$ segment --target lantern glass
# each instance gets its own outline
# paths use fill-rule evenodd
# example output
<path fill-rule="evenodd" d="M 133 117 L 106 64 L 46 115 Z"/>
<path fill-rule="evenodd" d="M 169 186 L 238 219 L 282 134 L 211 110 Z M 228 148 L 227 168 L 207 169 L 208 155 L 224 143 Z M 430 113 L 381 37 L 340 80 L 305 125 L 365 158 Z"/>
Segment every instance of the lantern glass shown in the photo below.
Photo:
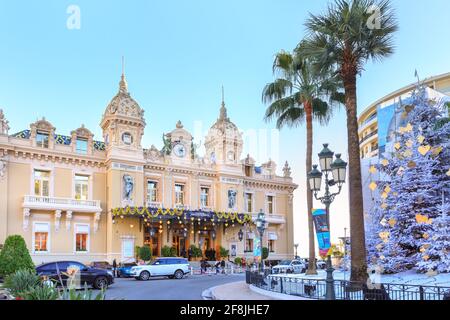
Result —
<path fill-rule="evenodd" d="M 331 165 L 333 161 L 334 152 L 333 152 L 328 148 L 328 144 L 327 144 L 322 145 L 325 147 L 323 149 L 319 154 L 318 153 L 320 166 L 322 171 L 325 172 L 331 171 Z"/>
<path fill-rule="evenodd" d="M 309 174 L 308 172 L 308 177 L 310 188 L 313 192 L 315 192 L 320 191 L 322 178 L 322 173 L 317 169 L 317 165 L 315 165 L 314 164 L 313 169 Z"/>
<path fill-rule="evenodd" d="M 346 177 L 346 171 L 347 163 L 342 160 L 340 154 L 336 154 L 336 159 L 332 165 L 332 172 L 334 181 L 340 186 L 341 186 L 345 183 Z"/>

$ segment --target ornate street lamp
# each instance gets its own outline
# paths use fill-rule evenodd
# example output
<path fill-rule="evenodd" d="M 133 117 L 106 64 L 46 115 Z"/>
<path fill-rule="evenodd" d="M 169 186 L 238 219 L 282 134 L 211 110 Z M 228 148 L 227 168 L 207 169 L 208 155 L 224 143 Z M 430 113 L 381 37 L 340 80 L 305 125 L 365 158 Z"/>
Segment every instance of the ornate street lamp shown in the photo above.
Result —
<path fill-rule="evenodd" d="M 341 159 L 341 154 L 336 154 L 336 159 L 331 165 L 332 172 L 334 183 L 338 185 L 338 187 L 343 187 L 341 186 L 345 183 L 346 177 L 346 175 L 347 163 Z"/>
<path fill-rule="evenodd" d="M 308 173 L 308 178 L 311 190 L 314 194 L 315 199 L 325 205 L 328 225 L 330 231 L 330 216 L 329 209 L 331 204 L 335 198 L 341 191 L 346 179 L 346 173 L 347 163 L 341 159 L 341 154 L 336 154 L 336 159 L 333 163 L 333 158 L 334 152 L 328 148 L 328 144 L 324 144 L 324 149 L 318 154 L 320 165 L 322 172 L 317 169 L 317 165 L 314 165 L 312 171 Z M 326 298 L 329 300 L 335 300 L 335 295 L 333 273 L 334 270 L 331 261 L 331 256 L 328 254 L 327 261 L 327 277 L 326 281 L 327 283 Z M 325 191 L 323 197 L 318 197 L 318 193 L 320 189 L 321 182 L 323 174 L 325 177 Z M 338 186 L 338 192 L 332 193 L 329 188 L 333 186 Z M 332 173 L 333 179 L 329 179 L 330 172 Z"/>
<path fill-rule="evenodd" d="M 308 175 L 308 177 L 310 188 L 313 192 L 317 192 L 320 191 L 322 178 L 322 173 L 317 169 L 318 167 L 317 165 L 313 165 L 313 169 Z"/>
<path fill-rule="evenodd" d="M 259 211 L 256 221 L 256 226 L 260 236 L 260 253 L 261 267 L 260 272 L 263 267 L 263 258 L 262 260 L 263 254 L 262 249 L 263 249 L 262 245 L 263 239 L 263 235 L 266 228 L 266 223 L 265 214 L 262 209 Z"/>
<path fill-rule="evenodd" d="M 155 231 L 153 227 L 152 228 L 151 226 L 150 230 L 149 234 L 150 232 L 150 237 L 154 237 L 155 233 Z"/>
<path fill-rule="evenodd" d="M 334 152 L 332 151 L 328 148 L 329 144 L 323 144 L 323 150 L 318 154 L 319 158 L 319 162 L 321 169 L 323 172 L 327 172 L 332 170 L 331 165 L 333 161 Z"/>
<path fill-rule="evenodd" d="M 217 239 L 216 238 L 216 234 L 215 230 L 213 230 L 211 235 L 213 240 Z"/>
<path fill-rule="evenodd" d="M 242 243 L 243 237 L 243 232 L 241 228 L 238 233 L 239 242 L 240 240 Z"/>

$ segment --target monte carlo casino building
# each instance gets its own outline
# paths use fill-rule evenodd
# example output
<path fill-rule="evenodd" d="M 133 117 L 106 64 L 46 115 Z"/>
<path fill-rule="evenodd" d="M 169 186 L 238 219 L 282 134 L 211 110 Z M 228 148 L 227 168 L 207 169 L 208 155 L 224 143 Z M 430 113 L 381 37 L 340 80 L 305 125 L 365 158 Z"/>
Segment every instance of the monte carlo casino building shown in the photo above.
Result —
<path fill-rule="evenodd" d="M 193 244 L 205 251 L 212 248 L 219 252 L 220 245 L 230 251 L 230 258 L 243 257 L 252 260 L 254 241 L 258 235 L 254 222 L 260 209 L 264 210 L 268 224 L 262 244 L 270 249 L 269 260 L 293 258 L 293 192 L 297 187 L 292 180 L 289 165 L 285 164 L 282 175 L 276 175 L 276 165 L 272 160 L 257 167 L 250 156 L 242 157 L 243 139 L 237 127 L 228 117 L 224 102 L 217 120 L 210 129 L 205 140 L 206 155 L 202 158 L 194 153 L 192 137 L 179 120 L 173 131 L 164 135 L 164 148 L 159 150 L 152 146 L 148 149 L 143 148 L 141 141 L 146 125 L 143 111 L 129 93 L 123 73 L 118 92 L 107 106 L 100 123 L 104 141 L 95 140 L 90 130 L 83 126 L 64 136 L 45 118 L 34 123 L 26 130 L 10 135 L 6 111 L 0 113 L 0 245 L 10 235 L 18 234 L 24 237 L 35 264 L 64 259 L 88 263 L 92 261 L 132 261 L 135 256 L 135 246 L 150 246 L 154 257 L 161 255 L 161 248 L 165 246 L 175 247 L 180 256 Z"/>

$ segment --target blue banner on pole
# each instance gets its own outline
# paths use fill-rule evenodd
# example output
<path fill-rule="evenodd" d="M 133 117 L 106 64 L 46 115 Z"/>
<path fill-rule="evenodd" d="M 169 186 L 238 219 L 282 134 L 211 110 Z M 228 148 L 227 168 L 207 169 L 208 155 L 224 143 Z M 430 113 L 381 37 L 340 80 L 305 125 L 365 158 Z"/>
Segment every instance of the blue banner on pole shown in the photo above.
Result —
<path fill-rule="evenodd" d="M 319 247 L 319 252 L 321 256 L 326 256 L 331 248 L 331 243 L 329 226 L 328 224 L 326 210 L 322 209 L 313 209 L 312 211 L 313 219 L 315 226 Z"/>

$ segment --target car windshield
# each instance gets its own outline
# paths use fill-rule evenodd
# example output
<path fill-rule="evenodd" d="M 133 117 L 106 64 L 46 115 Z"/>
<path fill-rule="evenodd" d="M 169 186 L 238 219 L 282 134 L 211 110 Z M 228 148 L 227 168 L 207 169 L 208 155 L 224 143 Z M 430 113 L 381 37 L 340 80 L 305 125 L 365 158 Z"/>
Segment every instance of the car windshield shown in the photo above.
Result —
<path fill-rule="evenodd" d="M 284 260 L 280 262 L 279 265 L 283 266 L 286 265 L 290 265 L 291 261 L 289 260 Z"/>

